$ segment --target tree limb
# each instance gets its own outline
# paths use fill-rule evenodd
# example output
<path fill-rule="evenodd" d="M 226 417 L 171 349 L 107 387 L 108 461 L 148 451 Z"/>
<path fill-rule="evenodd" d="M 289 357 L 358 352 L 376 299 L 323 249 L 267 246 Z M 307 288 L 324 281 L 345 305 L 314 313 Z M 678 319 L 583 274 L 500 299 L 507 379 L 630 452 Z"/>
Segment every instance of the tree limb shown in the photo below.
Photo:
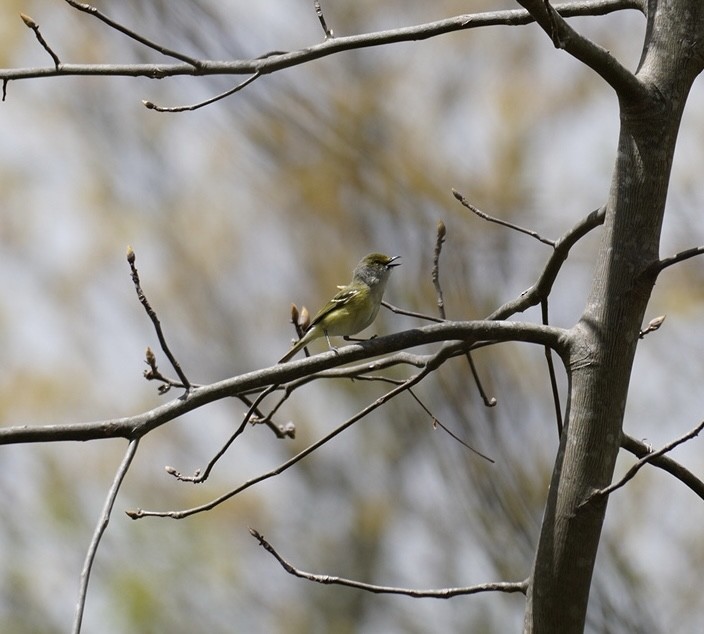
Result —
<path fill-rule="evenodd" d="M 547 345 L 562 355 L 566 354 L 569 344 L 568 332 L 560 328 L 523 322 L 495 321 L 448 321 L 356 343 L 310 357 L 246 373 L 191 390 L 179 398 L 136 416 L 84 423 L 37 426 L 21 426 L 0 428 L 0 445 L 7 444 L 39 442 L 76 441 L 121 437 L 131 439 L 140 437 L 154 429 L 199 407 L 224 398 L 258 390 L 274 384 L 282 384 L 309 374 L 337 367 L 347 363 L 404 350 L 409 347 L 441 342 L 446 342 L 441 350 L 457 355 L 463 354 L 473 346 L 513 341 Z"/>
<path fill-rule="evenodd" d="M 145 517 L 168 517 L 174 519 L 183 519 L 192 515 L 209 511 L 249 488 L 261 482 L 281 474 L 327 443 L 355 423 L 402 392 L 408 390 L 421 381 L 439 365 L 447 356 L 438 354 L 434 363 L 428 365 L 418 374 L 404 381 L 391 390 L 368 405 L 326 435 L 310 445 L 276 468 L 252 478 L 239 486 L 204 504 L 180 511 L 154 511 L 139 509 L 126 512 L 129 517 L 136 520 Z"/>
<path fill-rule="evenodd" d="M 552 287 L 563 264 L 567 258 L 572 247 L 591 230 L 603 224 L 605 217 L 606 205 L 588 215 L 555 242 L 553 252 L 546 264 L 537 282 L 517 298 L 503 305 L 486 318 L 492 320 L 503 320 L 519 312 L 523 312 L 529 308 L 538 304 L 549 296 Z"/>
<path fill-rule="evenodd" d="M 321 584 L 335 584 L 354 588 L 377 594 L 396 594 L 410 596 L 414 598 L 434 598 L 447 599 L 455 596 L 476 594 L 484 592 L 526 593 L 528 585 L 528 580 L 517 582 L 496 582 L 464 587 L 433 589 L 415 589 L 374 585 L 335 576 L 315 574 L 303 571 L 295 567 L 283 558 L 259 532 L 250 527 L 250 534 L 259 541 L 260 545 L 276 559 L 286 572 L 294 576 Z"/>
<path fill-rule="evenodd" d="M 81 3 L 74 0 L 64 0 L 71 6 L 79 11 L 87 13 L 98 19 L 119 32 L 120 32 L 143 45 L 156 51 L 166 56 L 186 62 L 196 69 L 201 65 L 199 60 L 167 48 L 150 40 L 110 18 L 98 10 L 97 8 L 85 3 Z"/>
<path fill-rule="evenodd" d="M 621 444 L 622 448 L 639 458 L 651 456 L 649 461 L 651 465 L 660 468 L 673 476 L 679 480 L 701 498 L 704 499 L 704 482 L 698 478 L 690 471 L 680 464 L 671 458 L 665 455 L 653 455 L 652 449 L 646 444 L 624 433 L 622 436 Z"/>
<path fill-rule="evenodd" d="M 139 440 L 135 439 L 130 442 L 121 463 L 118 468 L 109 491 L 85 558 L 83 568 L 81 572 L 79 594 L 72 632 L 76 634 L 80 632 L 84 612 L 88 586 L 90 575 L 100 541 L 108 525 L 116 497 L 127 472 L 137 451 Z"/>
<path fill-rule="evenodd" d="M 528 10 L 537 23 L 550 35 L 555 47 L 564 50 L 593 70 L 605 80 L 622 99 L 637 100 L 650 97 L 650 89 L 605 49 L 580 34 L 567 24 L 558 8 L 552 6 L 548 0 L 518 0 L 519 4 Z"/>
<path fill-rule="evenodd" d="M 626 473 L 620 480 L 602 489 L 593 491 L 584 501 L 579 504 L 577 508 L 580 509 L 591 503 L 595 503 L 604 499 L 612 493 L 627 484 L 638 472 L 641 468 L 657 459 L 661 458 L 666 454 L 681 444 L 695 437 L 704 429 L 704 420 L 693 429 L 662 447 L 656 451 L 649 451 L 638 460 Z"/>
<path fill-rule="evenodd" d="M 142 43 L 167 55 L 187 60 L 183 63 L 163 64 L 61 64 L 59 68 L 52 67 L 9 69 L 0 69 L 0 80 L 6 81 L 33 78 L 65 76 L 141 76 L 156 79 L 186 75 L 198 76 L 213 75 L 266 74 L 296 66 L 340 52 L 395 43 L 423 40 L 450 33 L 481 27 L 501 25 L 514 26 L 530 24 L 535 20 L 527 10 L 507 10 L 501 11 L 462 15 L 415 26 L 344 37 L 329 38 L 319 44 L 295 51 L 267 53 L 255 59 L 226 61 L 196 60 L 179 54 L 148 41 Z M 641 2 L 637 0 L 586 0 L 555 5 L 555 10 L 564 17 L 603 15 L 627 9 L 642 10 Z"/>

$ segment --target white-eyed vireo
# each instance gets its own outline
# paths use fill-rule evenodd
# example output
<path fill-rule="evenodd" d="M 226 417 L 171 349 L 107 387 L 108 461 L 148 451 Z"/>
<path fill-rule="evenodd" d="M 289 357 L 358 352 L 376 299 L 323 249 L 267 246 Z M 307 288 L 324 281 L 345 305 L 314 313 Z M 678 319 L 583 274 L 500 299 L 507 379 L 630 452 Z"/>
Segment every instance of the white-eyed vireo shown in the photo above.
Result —
<path fill-rule="evenodd" d="M 349 285 L 340 288 L 339 292 L 316 314 L 304 334 L 278 363 L 287 362 L 300 350 L 313 340 L 325 336 L 330 348 L 335 349 L 330 343 L 329 336 L 348 336 L 353 335 L 368 327 L 375 319 L 381 303 L 386 284 L 392 268 L 401 264 L 396 261 L 400 256 L 389 256 L 379 253 L 371 253 L 362 259 L 353 271 L 353 278 Z"/>

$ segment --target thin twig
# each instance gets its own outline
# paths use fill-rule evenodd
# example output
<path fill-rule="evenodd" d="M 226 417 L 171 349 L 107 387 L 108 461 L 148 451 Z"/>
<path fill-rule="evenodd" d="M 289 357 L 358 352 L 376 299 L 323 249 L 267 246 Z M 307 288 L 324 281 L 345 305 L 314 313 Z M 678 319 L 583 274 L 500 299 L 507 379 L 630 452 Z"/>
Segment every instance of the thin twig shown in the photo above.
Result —
<path fill-rule="evenodd" d="M 80 441 L 113 438 L 132 438 L 143 435 L 187 413 L 210 403 L 242 394 L 252 394 L 272 384 L 282 384 L 299 379 L 305 375 L 326 372 L 355 362 L 361 366 L 364 359 L 369 368 L 376 367 L 373 357 L 392 355 L 382 360 L 385 365 L 405 364 L 424 367 L 463 355 L 465 350 L 497 345 L 503 342 L 518 341 L 542 346 L 549 345 L 562 357 L 569 351 L 568 330 L 530 322 L 481 320 L 477 321 L 450 321 L 412 329 L 377 338 L 366 342 L 341 348 L 336 353 L 326 352 L 311 357 L 248 372 L 190 390 L 178 398 L 132 416 L 66 424 L 0 426 L 0 445 L 25 443 Z M 431 355 L 415 355 L 407 352 L 408 347 L 442 343 L 437 352 Z"/>
<path fill-rule="evenodd" d="M 483 402 L 486 407 L 495 407 L 498 402 L 496 398 L 488 396 L 481 381 L 472 355 L 470 350 L 466 350 L 465 356 L 469 364 L 476 385 Z"/>
<path fill-rule="evenodd" d="M 563 427 L 562 410 L 554 365 L 552 355 L 552 351 L 547 345 L 544 348 L 548 369 L 551 388 L 552 393 L 558 432 L 558 437 L 561 436 Z M 542 324 L 549 325 L 548 299 L 544 298 L 541 302 Z"/>
<path fill-rule="evenodd" d="M 84 613 L 89 579 L 100 541 L 108 525 L 114 504 L 121 485 L 137 450 L 140 438 L 134 438 L 130 442 L 121 463 L 118 468 L 109 491 L 85 558 L 84 564 L 82 569 L 78 600 L 73 625 L 72 634 L 79 634 Z"/>
<path fill-rule="evenodd" d="M 131 275 L 139 301 L 143 306 L 154 326 L 160 345 L 186 389 L 187 391 L 192 387 L 182 368 L 171 352 L 165 339 L 158 316 L 149 303 L 140 285 L 139 275 L 135 263 L 136 257 L 134 252 L 131 247 L 128 247 L 127 254 L 127 259 L 131 269 Z"/>
<path fill-rule="evenodd" d="M 606 206 L 599 209 L 593 211 L 557 240 L 553 251 L 536 283 L 518 297 L 500 307 L 488 316 L 487 320 L 506 320 L 511 316 L 538 304 L 551 293 L 552 287 L 563 264 L 566 260 L 572 247 L 589 232 L 604 223 Z"/>
<path fill-rule="evenodd" d="M 55 69 L 59 69 L 61 62 L 57 54 L 50 47 L 41 34 L 38 24 L 28 15 L 20 13 L 20 16 L 26 26 L 30 28 L 34 33 L 36 38 L 40 44 L 51 57 L 54 62 Z"/>
<path fill-rule="evenodd" d="M 440 283 L 439 270 L 439 261 L 446 234 L 446 225 L 440 220 L 437 225 L 436 238 L 433 260 L 433 266 L 431 275 L 436 294 L 438 310 L 441 320 L 446 320 L 446 314 L 442 287 Z M 494 407 L 497 403 L 496 398 L 488 396 L 485 391 L 471 353 L 468 349 L 465 355 L 468 362 L 474 380 L 481 397 L 486 407 Z"/>
<path fill-rule="evenodd" d="M 528 235 L 549 246 L 555 248 L 555 241 L 544 238 L 534 231 L 517 225 L 504 220 L 493 217 L 480 210 L 469 202 L 463 195 L 453 188 L 452 191 L 453 195 L 462 205 L 481 218 L 489 222 L 495 223 Z"/>
<path fill-rule="evenodd" d="M 165 467 L 166 471 L 180 481 L 195 483 L 201 483 L 206 480 L 217 462 L 225 453 L 232 444 L 243 432 L 257 410 L 258 406 L 265 398 L 279 387 L 278 385 L 272 385 L 260 393 L 250 407 L 239 427 L 235 431 L 222 447 L 214 456 L 203 471 L 197 470 L 193 476 L 184 476 L 172 467 L 169 466 Z"/>
<path fill-rule="evenodd" d="M 663 259 L 655 263 L 652 268 L 652 272 L 658 274 L 664 270 L 664 269 L 696 256 L 704 254 L 704 246 L 699 246 L 682 251 L 672 256 Z"/>
<path fill-rule="evenodd" d="M 698 496 L 704 500 L 704 482 L 683 466 L 671 458 L 666 455 L 653 457 L 650 461 L 652 465 L 665 471 L 679 480 L 689 488 Z M 652 450 L 647 444 L 628 435 L 623 432 L 621 442 L 621 447 L 627 451 L 640 458 L 650 455 Z"/>
<path fill-rule="evenodd" d="M 0 69 L 0 79 L 14 80 L 51 76 L 91 75 L 96 76 L 143 76 L 156 79 L 173 76 L 195 75 L 250 74 L 258 71 L 263 74 L 271 73 L 303 64 L 340 52 L 390 44 L 422 40 L 460 31 L 494 25 L 516 26 L 532 23 L 534 19 L 525 9 L 461 15 L 420 25 L 345 37 L 335 37 L 313 46 L 290 52 L 278 51 L 274 54 L 254 59 L 226 61 L 201 60 L 199 68 L 194 68 L 193 60 L 185 64 L 64 64 L 58 69 L 36 68 Z M 555 7 L 564 17 L 602 15 L 626 9 L 642 10 L 641 0 L 590 0 L 582 3 L 566 2 Z"/>
<path fill-rule="evenodd" d="M 318 18 L 325 34 L 326 40 L 334 37 L 333 31 L 328 27 L 322 11 L 321 5 L 319 0 L 314 0 L 314 7 Z"/>
<path fill-rule="evenodd" d="M 228 90 L 222 93 L 198 103 L 184 106 L 179 106 L 169 107 L 159 106 L 150 101 L 146 100 L 142 101 L 143 105 L 148 109 L 164 113 L 178 113 L 188 111 L 194 111 L 223 99 L 241 90 L 261 76 L 261 73 L 257 71 L 250 77 Z"/>
<path fill-rule="evenodd" d="M 398 314 L 425 320 L 437 323 L 441 323 L 445 320 L 434 316 L 416 312 L 394 306 L 385 300 L 382 300 L 381 305 L 395 313 Z"/>
<path fill-rule="evenodd" d="M 445 225 L 442 221 L 438 221 L 437 226 L 436 239 L 433 260 L 433 266 L 431 275 L 434 288 L 436 292 L 436 298 L 439 315 L 442 320 L 446 319 L 444 300 L 442 288 L 439 279 L 439 263 L 442 247 L 446 234 L 446 229 Z"/>
<path fill-rule="evenodd" d="M 415 393 L 412 389 L 408 389 L 409 393 L 425 412 L 431 417 L 432 421 L 433 427 L 439 427 L 454 439 L 468 449 L 477 455 L 495 465 L 495 461 L 486 455 L 473 448 L 443 424 L 429 409 Z"/>
<path fill-rule="evenodd" d="M 281 474 L 324 445 L 358 421 L 396 396 L 419 382 L 437 366 L 433 364 L 426 367 L 421 372 L 405 381 L 402 385 L 396 387 L 377 399 L 354 415 L 325 436 L 274 469 L 253 478 L 224 494 L 202 505 L 179 511 L 152 511 L 140 509 L 125 512 L 130 518 L 137 519 L 150 516 L 180 519 L 196 514 L 208 511 L 214 508 L 247 489 L 261 482 Z"/>
<path fill-rule="evenodd" d="M 297 568 L 284 559 L 265 539 L 257 530 L 250 528 L 250 534 L 259 541 L 260 545 L 276 559 L 286 572 L 294 576 L 314 582 L 327 585 L 333 584 L 345 586 L 379 594 L 396 594 L 410 596 L 416 598 L 430 598 L 447 599 L 455 596 L 476 594 L 484 592 L 527 593 L 528 580 L 517 582 L 499 582 L 480 584 L 472 586 L 436 589 L 416 589 L 374 585 L 329 575 L 322 575 L 306 572 Z"/>
<path fill-rule="evenodd" d="M 173 387 L 186 389 L 186 386 L 181 382 L 166 376 L 162 374 L 157 365 L 155 356 L 150 347 L 147 347 L 146 356 L 146 362 L 150 369 L 144 371 L 144 377 L 148 380 L 154 380 L 162 383 L 158 389 L 159 394 L 165 394 Z M 251 423 L 265 424 L 273 431 L 278 438 L 295 438 L 295 427 L 291 422 L 284 425 L 278 425 L 272 421 L 273 411 L 266 416 L 255 406 L 254 413 L 251 419 Z M 234 396 L 244 403 L 248 408 L 253 407 L 253 403 L 245 394 L 239 394 Z M 204 387 L 205 386 L 191 382 L 190 387 L 193 389 Z M 257 393 L 261 390 L 256 390 Z"/>
<path fill-rule="evenodd" d="M 201 61 L 192 57 L 167 48 L 150 40 L 130 29 L 113 20 L 98 10 L 97 8 L 85 3 L 81 3 L 74 0 L 64 0 L 72 7 L 82 12 L 88 13 L 106 24 L 112 28 L 124 34 L 138 42 L 166 56 L 188 63 L 196 69 L 200 69 Z"/>
<path fill-rule="evenodd" d="M 567 23 L 559 6 L 553 7 L 548 0 L 518 0 L 519 4 L 529 11 L 533 18 L 550 37 L 555 47 L 562 49 L 590 68 L 609 84 L 623 100 L 632 100 L 657 99 L 657 92 L 643 82 L 605 49 L 580 34 Z M 643 10 L 643 5 L 633 7 Z"/>
<path fill-rule="evenodd" d="M 697 436 L 704 428 L 704 420 L 699 425 L 682 436 L 669 443 L 658 450 L 649 453 L 638 460 L 626 473 L 619 481 L 599 490 L 593 492 L 582 502 L 578 506 L 579 509 L 593 502 L 601 500 L 615 491 L 622 487 L 635 477 L 639 470 L 647 464 L 669 452 L 681 444 Z"/>
<path fill-rule="evenodd" d="M 562 39 L 562 32 L 558 25 L 558 16 L 548 0 L 543 0 L 544 5 L 547 15 L 547 19 L 549 26 L 549 34 L 553 43 L 554 47 L 560 49 L 564 48 L 565 43 Z"/>

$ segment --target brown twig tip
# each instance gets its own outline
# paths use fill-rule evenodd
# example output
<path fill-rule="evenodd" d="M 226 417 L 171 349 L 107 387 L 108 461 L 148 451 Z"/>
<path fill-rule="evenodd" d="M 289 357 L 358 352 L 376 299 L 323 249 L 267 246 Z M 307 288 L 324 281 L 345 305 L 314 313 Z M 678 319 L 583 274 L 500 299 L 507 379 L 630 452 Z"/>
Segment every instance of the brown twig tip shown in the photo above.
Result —
<path fill-rule="evenodd" d="M 131 246 L 128 245 L 127 248 L 126 253 L 126 257 L 129 264 L 132 265 L 134 264 L 136 257 L 135 253 Z"/>
<path fill-rule="evenodd" d="M 640 339 L 643 339 L 646 335 L 659 329 L 665 320 L 667 315 L 663 315 L 655 318 L 651 320 L 646 328 L 640 331 L 639 336 Z"/>
<path fill-rule="evenodd" d="M 142 100 L 143 105 L 148 109 L 156 109 L 156 105 L 152 102 L 147 100 Z"/>
<path fill-rule="evenodd" d="M 329 28 L 324 17 L 321 5 L 319 0 L 314 0 L 314 7 L 319 20 L 325 34 L 325 39 L 332 39 L 334 36 L 333 30 Z"/>
<path fill-rule="evenodd" d="M 296 323 L 301 329 L 303 331 L 307 330 L 310 324 L 310 314 L 308 310 L 305 306 L 301 306 L 300 315 L 298 320 Z"/>
<path fill-rule="evenodd" d="M 156 368 L 156 360 L 155 355 L 151 347 L 147 347 L 146 350 L 145 355 L 146 363 L 151 367 L 154 369 Z"/>
<path fill-rule="evenodd" d="M 61 64 L 61 62 L 58 56 L 49 45 L 41 34 L 38 23 L 29 16 L 20 12 L 20 16 L 26 26 L 33 31 L 37 40 L 44 49 L 51 57 L 54 63 L 56 70 L 58 70 Z"/>
<path fill-rule="evenodd" d="M 249 531 L 252 536 L 257 539 L 261 542 L 263 539 L 263 537 L 256 529 L 249 527 Z"/>
<path fill-rule="evenodd" d="M 439 220 L 437 224 L 437 239 L 443 241 L 446 235 L 446 227 L 443 221 Z"/>
<path fill-rule="evenodd" d="M 38 28 L 38 26 L 36 22 L 29 16 L 23 13 L 19 13 L 22 20 L 26 26 L 32 29 L 34 29 Z"/>
<path fill-rule="evenodd" d="M 300 314 L 298 308 L 295 303 L 292 303 L 290 312 L 291 316 L 291 323 L 295 325 L 297 325 L 299 320 L 299 316 Z"/>

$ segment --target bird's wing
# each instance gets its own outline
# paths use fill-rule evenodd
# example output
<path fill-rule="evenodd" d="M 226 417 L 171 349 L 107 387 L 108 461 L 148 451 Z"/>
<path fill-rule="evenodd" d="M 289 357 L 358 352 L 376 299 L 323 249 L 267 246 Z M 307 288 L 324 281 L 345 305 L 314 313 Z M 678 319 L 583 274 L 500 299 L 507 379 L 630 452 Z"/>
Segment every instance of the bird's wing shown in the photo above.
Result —
<path fill-rule="evenodd" d="M 360 291 L 356 289 L 348 289 L 347 287 L 343 287 L 315 316 L 311 322 L 309 328 L 318 323 L 333 310 L 348 303 L 352 298 L 359 294 Z"/>

